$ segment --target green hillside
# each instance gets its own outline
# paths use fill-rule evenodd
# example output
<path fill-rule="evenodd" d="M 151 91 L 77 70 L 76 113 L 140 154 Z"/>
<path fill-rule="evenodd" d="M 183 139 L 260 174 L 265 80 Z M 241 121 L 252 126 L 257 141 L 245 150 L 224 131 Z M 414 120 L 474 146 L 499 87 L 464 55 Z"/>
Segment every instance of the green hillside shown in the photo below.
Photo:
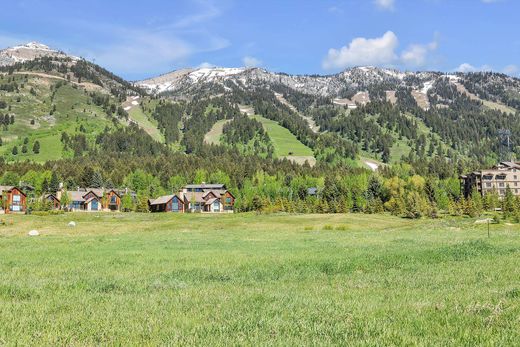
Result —
<path fill-rule="evenodd" d="M 82 132 L 88 139 L 92 140 L 106 127 L 112 127 L 113 123 L 108 117 L 102 107 L 96 105 L 86 89 L 77 85 L 49 76 L 44 77 L 31 74 L 15 74 L 11 76 L 0 75 L 0 99 L 6 106 L 0 113 L 15 119 L 13 124 L 3 125 L 0 135 L 2 142 L 0 153 L 7 161 L 20 160 L 32 160 L 40 162 L 72 156 L 72 152 L 64 150 L 60 140 L 62 132 L 67 132 L 70 136 Z M 40 144 L 40 153 L 34 153 L 33 148 L 36 141 Z M 18 154 L 13 154 L 13 147 L 18 149 Z M 26 147 L 26 153 L 22 153 Z"/>
<path fill-rule="evenodd" d="M 275 148 L 275 154 L 277 157 L 296 156 L 313 156 L 313 153 L 311 149 L 303 144 L 287 129 L 283 127 L 276 121 L 270 120 L 258 115 L 251 116 L 251 117 L 261 122 L 272 141 Z"/>

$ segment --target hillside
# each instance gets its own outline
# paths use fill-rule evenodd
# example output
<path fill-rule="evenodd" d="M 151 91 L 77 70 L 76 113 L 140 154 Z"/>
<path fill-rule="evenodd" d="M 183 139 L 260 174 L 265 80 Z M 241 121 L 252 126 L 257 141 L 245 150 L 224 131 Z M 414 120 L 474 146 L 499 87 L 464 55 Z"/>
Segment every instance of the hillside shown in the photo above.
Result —
<path fill-rule="evenodd" d="M 96 65 L 78 58 L 50 48 L 42 44 L 33 42 L 0 51 L 0 113 L 2 120 L 1 142 L 0 153 L 6 161 L 16 161 L 31 160 L 42 162 L 81 155 L 95 146 L 97 136 L 107 130 L 125 126 L 130 123 L 128 114 L 120 104 L 129 96 L 143 94 L 140 90 L 129 83 Z"/>
<path fill-rule="evenodd" d="M 135 83 L 152 93 L 175 100 L 189 100 L 196 98 L 228 97 L 232 102 L 252 107 L 257 114 L 267 116 L 253 107 L 260 100 L 290 115 L 282 116 L 276 113 L 267 118 L 283 123 L 296 136 L 308 146 L 324 133 L 336 133 L 342 138 L 355 144 L 359 152 L 370 158 L 390 163 L 437 157 L 454 159 L 458 157 L 490 163 L 500 160 L 501 143 L 497 133 L 501 129 L 509 129 L 512 133 L 513 144 L 510 155 L 520 155 L 516 150 L 519 144 L 520 129 L 516 120 L 520 107 L 520 80 L 502 74 L 486 72 L 478 73 L 403 72 L 395 70 L 367 67 L 357 67 L 330 76 L 298 76 L 272 72 L 257 68 L 214 68 L 186 69 Z M 288 122 L 305 124 L 314 134 L 304 134 L 305 130 L 293 128 Z"/>
<path fill-rule="evenodd" d="M 0 113 L 3 119 L 2 144 L 0 151 L 6 161 L 34 160 L 40 162 L 77 156 L 100 149 L 99 136 L 135 125 L 146 133 L 152 141 L 166 144 L 170 150 L 193 154 L 207 151 L 207 144 L 237 150 L 243 155 L 257 155 L 267 158 L 288 158 L 302 164 L 306 159 L 319 164 L 359 166 L 363 162 L 398 164 L 404 161 L 418 167 L 431 168 L 430 162 L 465 162 L 464 166 L 495 162 L 505 157 L 520 156 L 520 124 L 517 120 L 520 106 L 520 80 L 498 73 L 469 73 L 407 72 L 371 67 L 352 68 L 329 76 L 307 75 L 301 76 L 270 72 L 260 68 L 213 68 L 185 69 L 135 83 L 131 83 L 92 63 L 35 42 L 0 51 Z M 500 129 L 510 129 L 512 146 L 506 151 L 498 135 Z M 236 119 L 243 113 L 250 115 L 257 123 Z M 226 130 L 226 143 L 219 140 Z M 36 141 L 40 148 L 33 151 Z"/>

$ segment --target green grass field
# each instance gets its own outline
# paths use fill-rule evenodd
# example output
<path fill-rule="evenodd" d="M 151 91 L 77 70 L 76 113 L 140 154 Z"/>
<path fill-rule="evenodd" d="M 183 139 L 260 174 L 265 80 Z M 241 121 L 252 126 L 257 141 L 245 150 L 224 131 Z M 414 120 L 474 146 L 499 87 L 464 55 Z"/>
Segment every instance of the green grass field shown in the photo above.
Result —
<path fill-rule="evenodd" d="M 217 215 L 129 214 L 69 214 L 57 216 L 4 216 L 8 226 L 0 226 L 0 345 L 343 345 L 517 345 L 520 340 L 520 226 L 507 224 L 491 225 L 491 238 L 487 238 L 486 226 L 467 218 L 415 221 L 380 215 L 257 215 L 251 214 Z M 40 230 L 39 237 L 26 236 L 30 229 Z M 77 222 L 77 228 L 66 227 L 71 219 Z"/>

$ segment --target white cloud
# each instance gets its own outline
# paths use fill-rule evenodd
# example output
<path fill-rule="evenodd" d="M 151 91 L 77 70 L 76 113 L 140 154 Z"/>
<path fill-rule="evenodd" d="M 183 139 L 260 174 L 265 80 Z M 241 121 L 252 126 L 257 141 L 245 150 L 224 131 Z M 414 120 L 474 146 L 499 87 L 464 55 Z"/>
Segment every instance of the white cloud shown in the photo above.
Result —
<path fill-rule="evenodd" d="M 398 37 L 391 31 L 387 31 L 382 37 L 370 39 L 359 37 L 352 40 L 348 46 L 344 46 L 339 49 L 330 48 L 322 64 L 324 69 L 340 69 L 353 66 L 366 65 L 389 65 L 395 62 L 397 58 L 395 51 L 398 45 Z"/>
<path fill-rule="evenodd" d="M 438 47 L 438 42 L 436 38 L 433 42 L 424 45 L 418 44 L 409 45 L 408 49 L 401 53 L 401 57 L 402 63 L 407 66 L 418 67 L 424 66 L 427 62 L 428 56 L 431 52 L 435 51 Z"/>
<path fill-rule="evenodd" d="M 375 5 L 381 10 L 385 10 L 390 11 L 394 10 L 395 6 L 395 0 L 374 0 Z"/>
<path fill-rule="evenodd" d="M 183 28 L 188 27 L 211 20 L 212 19 L 219 16 L 221 13 L 220 9 L 215 6 L 211 1 L 201 0 L 195 1 L 195 2 L 201 10 L 199 12 L 192 15 L 186 16 L 175 22 L 173 26 L 177 28 Z"/>
<path fill-rule="evenodd" d="M 507 66 L 503 69 L 503 73 L 510 75 L 516 75 L 518 74 L 520 70 L 518 66 L 512 64 Z"/>
<path fill-rule="evenodd" d="M 208 62 L 204 62 L 200 64 L 197 68 L 203 69 L 204 68 L 213 68 L 217 66 Z"/>
<path fill-rule="evenodd" d="M 492 71 L 493 69 L 491 66 L 486 64 L 479 67 L 476 67 L 468 63 L 464 63 L 460 65 L 454 70 L 457 72 L 467 73 L 472 72 L 488 71 Z"/>
<path fill-rule="evenodd" d="M 248 68 L 258 67 L 258 66 L 262 65 L 262 61 L 254 57 L 250 56 L 247 56 L 242 59 L 242 61 L 244 66 Z"/>

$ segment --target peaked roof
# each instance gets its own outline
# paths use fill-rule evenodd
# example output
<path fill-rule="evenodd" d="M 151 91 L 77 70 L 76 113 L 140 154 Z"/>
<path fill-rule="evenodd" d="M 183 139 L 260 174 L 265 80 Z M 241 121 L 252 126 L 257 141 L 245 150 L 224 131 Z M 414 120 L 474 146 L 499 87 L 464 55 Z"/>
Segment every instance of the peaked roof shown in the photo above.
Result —
<path fill-rule="evenodd" d="M 204 189 L 225 189 L 225 184 L 189 184 L 184 187 L 187 189 L 197 189 L 195 188 Z"/>
<path fill-rule="evenodd" d="M 26 196 L 26 195 L 21 189 L 16 186 L 0 186 L 0 193 L 6 191 L 4 192 L 9 192 L 16 188 L 25 196 Z"/>
<path fill-rule="evenodd" d="M 150 205 L 160 205 L 168 203 L 171 200 L 175 197 L 182 201 L 176 194 L 172 194 L 174 195 L 169 195 L 158 197 L 157 199 L 151 200 L 149 201 Z"/>

